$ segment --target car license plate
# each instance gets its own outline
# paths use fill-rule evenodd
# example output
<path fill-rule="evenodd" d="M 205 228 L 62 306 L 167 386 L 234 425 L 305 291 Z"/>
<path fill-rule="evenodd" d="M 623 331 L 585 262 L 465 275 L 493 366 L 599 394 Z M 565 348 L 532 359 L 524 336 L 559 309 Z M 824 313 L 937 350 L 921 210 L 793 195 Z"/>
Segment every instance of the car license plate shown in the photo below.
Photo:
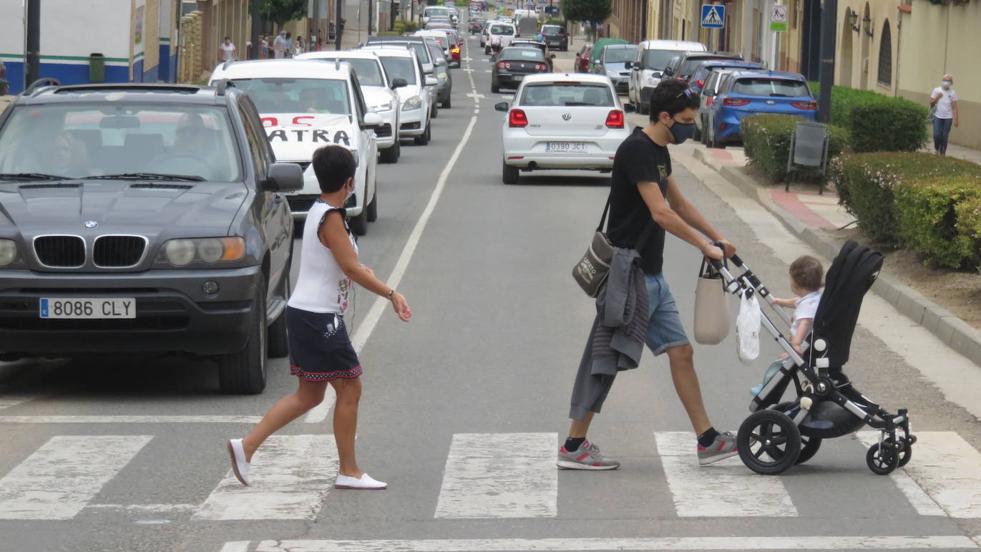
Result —
<path fill-rule="evenodd" d="M 135 319 L 135 298 L 40 298 L 39 310 L 41 319 Z"/>
<path fill-rule="evenodd" d="M 546 145 L 546 152 L 586 152 L 586 143 L 570 142 L 548 142 Z"/>

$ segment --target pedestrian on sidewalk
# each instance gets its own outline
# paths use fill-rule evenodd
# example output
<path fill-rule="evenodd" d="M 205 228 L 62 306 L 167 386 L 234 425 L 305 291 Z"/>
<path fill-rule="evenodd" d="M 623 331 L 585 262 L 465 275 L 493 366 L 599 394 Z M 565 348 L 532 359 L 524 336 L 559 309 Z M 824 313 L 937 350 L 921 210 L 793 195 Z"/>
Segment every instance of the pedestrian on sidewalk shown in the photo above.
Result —
<path fill-rule="evenodd" d="M 287 33 L 285 30 L 281 30 L 274 40 L 273 45 L 273 50 L 275 59 L 281 59 L 285 58 L 289 43 L 287 39 Z"/>
<path fill-rule="evenodd" d="M 933 111 L 932 121 L 935 152 L 939 155 L 946 155 L 951 128 L 959 126 L 958 96 L 953 88 L 953 78 L 952 74 L 945 74 L 942 80 L 941 86 L 934 89 L 931 94 L 930 106 Z"/>
<path fill-rule="evenodd" d="M 220 48 L 220 55 L 219 62 L 224 62 L 233 61 L 237 59 L 236 51 L 237 52 L 236 47 L 229 36 L 225 36 Z"/>
<path fill-rule="evenodd" d="M 387 484 L 374 479 L 360 469 L 356 461 L 355 444 L 359 401 L 362 389 L 361 378 L 363 369 L 348 335 L 344 318 L 353 281 L 370 291 L 390 300 L 396 315 L 405 323 L 411 318 L 411 311 L 404 297 L 376 277 L 372 270 L 359 262 L 358 248 L 346 221 L 343 205 L 355 191 L 354 176 L 357 164 L 350 151 L 341 146 L 332 145 L 319 148 L 313 155 L 312 162 L 322 194 L 309 211 L 303 233 L 299 276 L 285 313 L 287 327 L 291 373 L 299 378 L 297 391 L 279 400 L 244 438 L 230 440 L 227 445 L 234 474 L 243 485 L 249 485 L 250 464 L 255 453 L 269 436 L 322 402 L 328 383 L 337 393 L 332 427 L 340 461 L 335 488 L 370 490 L 387 488 Z"/>
<path fill-rule="evenodd" d="M 295 42 L 294 49 L 294 56 L 302 55 L 305 51 L 305 45 L 303 37 L 298 35 Z"/>
<path fill-rule="evenodd" d="M 654 355 L 667 354 L 675 390 L 686 411 L 697 437 L 694 447 L 700 464 L 710 464 L 737 454 L 735 436 L 728 432 L 720 433 L 713 426 L 705 409 L 693 360 L 693 349 L 685 332 L 677 306 L 662 272 L 665 234 L 669 232 L 694 246 L 708 259 L 720 260 L 735 253 L 735 248 L 682 194 L 680 186 L 673 177 L 668 144 L 679 144 L 693 137 L 699 99 L 683 80 L 667 79 L 662 81 L 652 94 L 649 125 L 637 129 L 619 146 L 614 159 L 610 197 L 608 235 L 615 248 L 638 249 L 647 295 L 647 330 L 640 336 Z M 594 324 L 574 385 L 570 411 L 572 422 L 567 439 L 559 451 L 557 465 L 564 469 L 601 470 L 618 469 L 620 463 L 603 455 L 586 437 L 593 415 L 599 412 L 616 375 L 597 374 L 596 366 L 600 360 L 590 349 L 598 331 L 599 318 Z"/>

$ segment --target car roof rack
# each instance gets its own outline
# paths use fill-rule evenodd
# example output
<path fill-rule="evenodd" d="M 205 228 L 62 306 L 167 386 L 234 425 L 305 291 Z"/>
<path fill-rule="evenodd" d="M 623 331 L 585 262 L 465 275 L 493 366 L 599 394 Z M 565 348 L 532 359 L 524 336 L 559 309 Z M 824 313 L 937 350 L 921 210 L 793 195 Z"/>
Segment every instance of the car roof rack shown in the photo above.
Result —
<path fill-rule="evenodd" d="M 97 84 L 86 84 L 57 86 L 54 94 L 59 94 L 79 92 L 108 92 L 115 91 L 124 92 L 131 91 L 154 92 L 167 92 L 196 93 L 202 88 L 196 85 L 180 84 L 154 83 L 99 83 Z"/>
<path fill-rule="evenodd" d="M 22 95 L 27 96 L 33 96 L 38 92 L 46 88 L 60 86 L 60 82 L 58 79 L 51 77 L 44 77 L 36 80 L 22 92 Z"/>

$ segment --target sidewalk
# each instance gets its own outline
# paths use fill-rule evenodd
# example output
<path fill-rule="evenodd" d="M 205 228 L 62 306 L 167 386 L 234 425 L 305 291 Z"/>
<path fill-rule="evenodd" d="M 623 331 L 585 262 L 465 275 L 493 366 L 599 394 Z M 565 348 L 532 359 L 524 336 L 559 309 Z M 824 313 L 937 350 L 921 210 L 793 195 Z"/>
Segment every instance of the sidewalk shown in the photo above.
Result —
<path fill-rule="evenodd" d="M 15 96 L 7 95 L 9 96 L 0 96 L 0 113 L 6 108 L 8 104 L 12 102 Z"/>

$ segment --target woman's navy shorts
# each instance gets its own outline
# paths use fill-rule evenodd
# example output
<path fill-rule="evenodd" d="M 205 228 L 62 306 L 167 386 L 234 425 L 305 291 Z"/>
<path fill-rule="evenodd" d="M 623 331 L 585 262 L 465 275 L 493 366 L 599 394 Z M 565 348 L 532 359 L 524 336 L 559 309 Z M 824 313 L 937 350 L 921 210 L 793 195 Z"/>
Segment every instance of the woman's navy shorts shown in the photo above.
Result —
<path fill-rule="evenodd" d="M 318 313 L 287 307 L 286 316 L 291 374 L 299 377 L 306 381 L 328 381 L 336 379 L 352 379 L 361 376 L 363 371 L 359 360 L 348 335 L 342 314 Z"/>

